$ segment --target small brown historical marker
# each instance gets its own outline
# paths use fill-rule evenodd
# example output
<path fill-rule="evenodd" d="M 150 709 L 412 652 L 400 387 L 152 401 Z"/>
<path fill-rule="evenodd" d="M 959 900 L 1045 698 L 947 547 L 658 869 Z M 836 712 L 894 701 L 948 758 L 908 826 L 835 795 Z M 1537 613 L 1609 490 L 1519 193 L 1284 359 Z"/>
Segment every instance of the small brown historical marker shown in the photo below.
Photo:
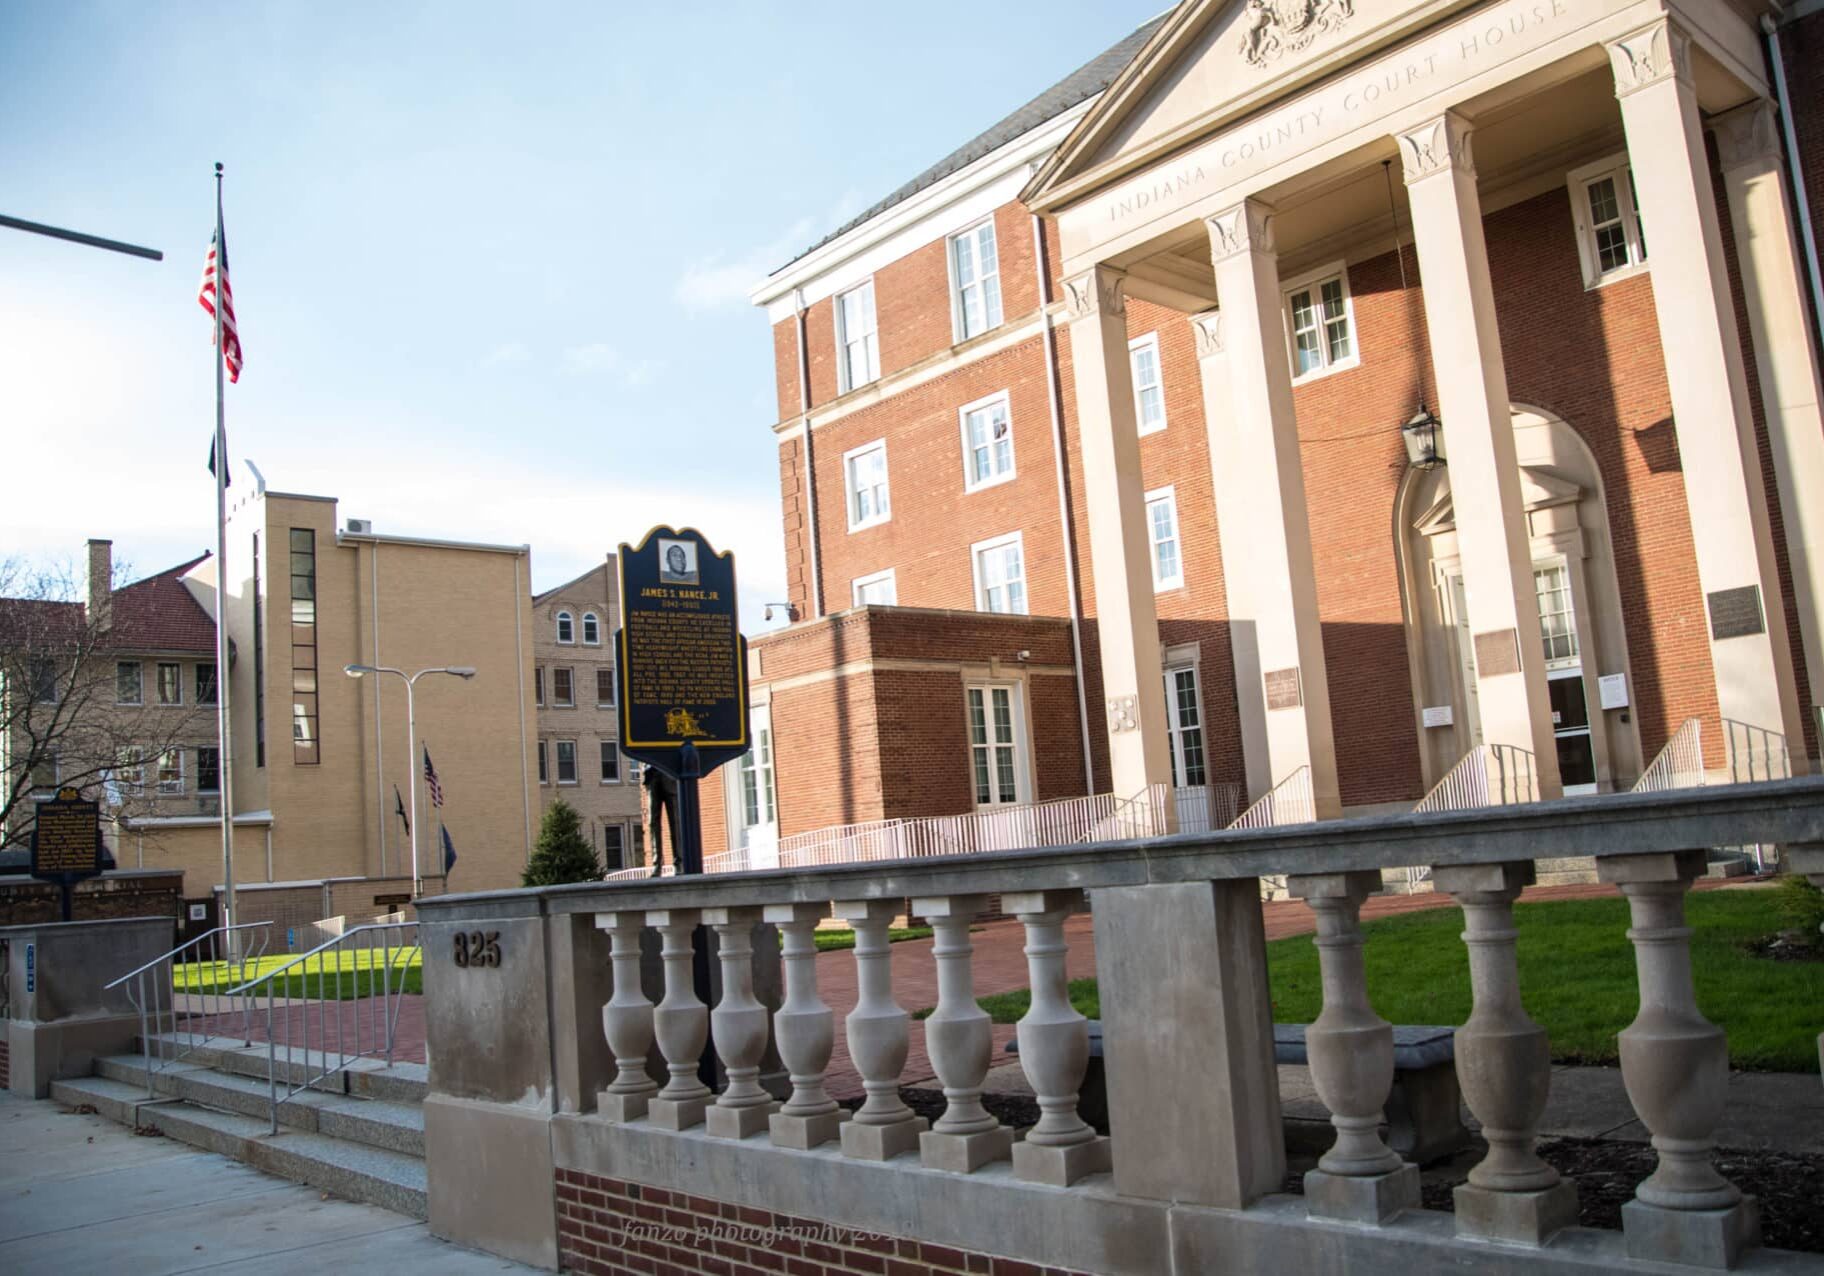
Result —
<path fill-rule="evenodd" d="M 1719 640 L 1761 634 L 1766 630 L 1758 585 L 1751 585 L 1710 592 L 1707 597 L 1713 639 Z"/>
<path fill-rule="evenodd" d="M 1303 704 L 1299 667 L 1292 667 L 1264 672 L 1263 677 L 1267 708 L 1273 710 L 1297 708 Z"/>
<path fill-rule="evenodd" d="M 1480 677 L 1496 676 L 1520 672 L 1521 669 L 1516 630 L 1508 629 L 1478 633 L 1473 637 L 1477 672 Z"/>
<path fill-rule="evenodd" d="M 84 800 L 76 788 L 61 788 L 54 799 L 37 804 L 31 842 L 31 877 L 57 883 L 62 889 L 63 921 L 72 921 L 72 892 L 76 882 L 102 874 L 103 869 L 98 802 Z"/>

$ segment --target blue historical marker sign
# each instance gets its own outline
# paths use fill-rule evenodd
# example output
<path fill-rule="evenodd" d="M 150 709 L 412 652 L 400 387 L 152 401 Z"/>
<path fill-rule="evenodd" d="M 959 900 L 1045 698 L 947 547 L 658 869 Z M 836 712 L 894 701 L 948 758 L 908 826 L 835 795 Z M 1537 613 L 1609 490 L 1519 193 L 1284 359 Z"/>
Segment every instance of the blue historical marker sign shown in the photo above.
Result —
<path fill-rule="evenodd" d="M 617 635 L 621 749 L 630 756 L 678 777 L 686 744 L 698 755 L 701 774 L 746 751 L 749 744 L 745 640 L 739 634 L 735 566 L 732 552 L 718 554 L 698 531 L 664 526 L 649 531 L 638 546 L 619 546 L 621 627 Z"/>

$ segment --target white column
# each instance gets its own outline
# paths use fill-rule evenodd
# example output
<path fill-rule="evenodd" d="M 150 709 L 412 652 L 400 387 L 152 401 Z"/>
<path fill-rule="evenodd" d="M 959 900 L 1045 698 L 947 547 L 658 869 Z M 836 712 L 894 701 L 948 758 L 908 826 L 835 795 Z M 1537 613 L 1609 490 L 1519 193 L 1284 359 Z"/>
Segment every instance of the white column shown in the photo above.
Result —
<path fill-rule="evenodd" d="M 763 920 L 777 924 L 782 935 L 782 959 L 785 996 L 774 1016 L 774 1035 L 793 1087 L 790 1099 L 770 1119 L 771 1140 L 777 1146 L 808 1150 L 836 1137 L 848 1115 L 825 1091 L 825 1076 L 834 1042 L 833 1014 L 817 992 L 814 933 L 819 921 L 830 913 L 828 904 L 782 904 L 764 906 Z"/>
<path fill-rule="evenodd" d="M 899 1080 L 909 1052 L 909 1014 L 894 1001 L 891 984 L 891 958 L 888 931 L 899 902 L 883 900 L 837 901 L 834 914 L 851 922 L 856 934 L 855 954 L 859 1000 L 844 1022 L 849 1053 L 864 1084 L 865 1103 L 840 1130 L 843 1154 L 866 1160 L 887 1160 L 918 1147 L 918 1137 L 928 1126 L 926 1119 L 914 1115 L 899 1096 Z"/>
<path fill-rule="evenodd" d="M 1149 537 L 1146 519 L 1121 271 L 1100 266 L 1066 281 L 1071 354 L 1089 521 L 1097 629 L 1114 795 L 1125 800 L 1142 794 L 1151 785 L 1171 782 L 1166 719 Z M 1164 803 L 1168 832 L 1173 831 L 1174 804 Z"/>
<path fill-rule="evenodd" d="M 1238 662 L 1235 678 L 1256 683 L 1262 708 L 1265 787 L 1249 794 L 1255 799 L 1302 767 L 1309 766 L 1317 819 L 1336 818 L 1341 813 L 1327 679 L 1273 228 L 1273 209 L 1252 199 L 1206 219 L 1221 311 L 1218 339 L 1227 360 L 1228 402 L 1205 397 L 1206 426 L 1211 440 L 1212 474 L 1226 575 L 1231 560 L 1249 558 L 1242 610 L 1230 609 L 1231 628 L 1252 628 L 1257 664 L 1245 672 Z"/>
<path fill-rule="evenodd" d="M 1021 1064 L 1042 1112 L 1039 1120 L 1012 1149 L 1015 1175 L 1023 1180 L 1064 1188 L 1088 1174 L 1112 1169 L 1110 1140 L 1098 1134 L 1078 1113 L 1078 1096 L 1087 1071 L 1089 1056 L 1087 1021 L 1069 1002 L 1066 972 L 1067 945 L 1062 934 L 1065 920 L 1085 906 L 1081 890 L 1056 890 L 1003 894 L 1003 910 L 1015 915 L 1025 927 L 1031 998 L 1030 1008 L 1016 1026 Z"/>
<path fill-rule="evenodd" d="M 1659 1164 L 1621 1211 L 1629 1257 L 1713 1267 L 1733 1267 L 1741 1252 L 1759 1243 L 1758 1210 L 1714 1167 L 1715 1133 L 1725 1107 L 1729 1068 L 1726 1035 L 1699 1012 L 1695 997 L 1683 898 L 1692 880 L 1704 872 L 1706 851 L 1621 855 L 1598 858 L 1599 879 L 1616 884 L 1629 903 L 1632 924 L 1626 935 L 1635 947 L 1640 1008 L 1634 1021 L 1618 1034 L 1618 1048 L 1627 1097 L 1651 1135 Z"/>
<path fill-rule="evenodd" d="M 982 1085 L 992 1060 L 992 1022 L 975 1000 L 969 931 L 971 921 L 987 909 L 987 895 L 962 895 L 913 899 L 910 910 L 930 922 L 936 935 L 933 949 L 938 981 L 938 1001 L 934 1011 L 925 1021 L 926 1052 L 945 1093 L 946 1109 L 933 1128 L 920 1136 L 921 1161 L 926 1167 L 968 1173 L 1011 1154 L 1013 1132 L 988 1113 L 981 1101 Z"/>
<path fill-rule="evenodd" d="M 1726 721 L 1785 736 L 1790 746 L 1803 736 L 1757 442 L 1697 96 L 1690 74 L 1688 35 L 1662 19 L 1608 46 L 1653 276 L 1653 294 L 1686 490 L 1700 583 L 1705 595 L 1719 712 Z"/>
<path fill-rule="evenodd" d="M 1530 544 L 1512 424 L 1512 416 L 1467 123 L 1448 112 L 1398 136 L 1419 259 L 1431 357 L 1443 426 L 1477 675 L 1478 703 L 1486 742 L 1531 752 L 1541 799 L 1558 797 L 1561 789 L 1546 681 Z"/>
<path fill-rule="evenodd" d="M 700 919 L 697 910 L 656 910 L 646 913 L 646 923 L 661 931 L 665 994 L 654 1012 L 655 1033 L 671 1077 L 661 1091 L 648 1102 L 648 1115 L 652 1125 L 671 1130 L 687 1129 L 701 1123 L 712 1096 L 698 1076 L 699 1063 L 708 1040 L 709 1010 L 696 996 L 692 968 L 694 933 Z"/>
<path fill-rule="evenodd" d="M 649 1101 L 659 1088 L 647 1073 L 647 1060 L 654 1036 L 654 1008 L 642 991 L 641 940 L 645 919 L 640 911 L 596 914 L 596 925 L 610 934 L 613 992 L 602 1012 L 604 1034 L 617 1065 L 617 1077 L 598 1096 L 598 1113 L 611 1121 L 628 1122 L 646 1115 Z"/>
<path fill-rule="evenodd" d="M 703 909 L 703 923 L 716 929 L 722 974 L 721 995 L 711 1018 L 712 1037 L 726 1072 L 726 1086 L 707 1113 L 706 1128 L 711 1136 L 740 1139 L 767 1129 L 768 1117 L 781 1106 L 758 1084 L 759 1065 L 769 1039 L 769 1011 L 754 995 L 752 931 L 761 916 L 759 907 Z"/>
<path fill-rule="evenodd" d="M 1314 912 L 1323 996 L 1321 1015 L 1307 1028 L 1306 1045 L 1313 1086 L 1331 1113 L 1337 1140 L 1304 1179 L 1309 1214 L 1378 1224 L 1419 1203 L 1418 1170 L 1389 1148 L 1378 1131 L 1395 1072 L 1392 1027 L 1374 1012 L 1367 995 L 1360 910 L 1365 897 L 1382 889 L 1379 871 L 1331 873 L 1289 876 L 1290 894 L 1306 900 Z"/>
<path fill-rule="evenodd" d="M 1763 99 L 1731 111 L 1711 121 L 1717 140 L 1778 493 L 1812 704 L 1824 703 L 1824 417 L 1820 410 L 1820 368 L 1808 320 L 1801 265 L 1773 106 Z M 1799 753 L 1797 736 L 1788 743 Z"/>
<path fill-rule="evenodd" d="M 1541 1245 L 1578 1219 L 1577 1190 L 1536 1154 L 1536 1132 L 1549 1096 L 1551 1062 L 1548 1035 L 1524 1010 L 1519 983 L 1513 903 L 1523 888 L 1536 880 L 1532 862 L 1520 862 L 1436 867 L 1432 873 L 1437 889 L 1452 894 L 1463 910 L 1473 998 L 1471 1016 L 1455 1034 L 1456 1070 L 1465 1101 L 1481 1123 L 1490 1150 L 1453 1192 L 1459 1233 L 1515 1243 Z"/>

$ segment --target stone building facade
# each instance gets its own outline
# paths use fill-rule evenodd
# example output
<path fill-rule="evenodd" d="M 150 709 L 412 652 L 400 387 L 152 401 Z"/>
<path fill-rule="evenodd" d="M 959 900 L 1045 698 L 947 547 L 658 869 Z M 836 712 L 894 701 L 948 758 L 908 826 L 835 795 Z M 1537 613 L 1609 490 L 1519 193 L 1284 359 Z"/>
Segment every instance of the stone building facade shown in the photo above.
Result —
<path fill-rule="evenodd" d="M 1819 754 L 1816 680 L 1824 669 L 1824 435 L 1819 416 L 1818 281 L 1805 255 L 1824 186 L 1824 15 L 1816 4 L 1368 0 L 1300 7 L 1185 0 L 769 277 L 753 294 L 774 327 L 781 489 L 794 626 L 754 642 L 757 761 L 725 769 L 705 803 L 710 850 L 883 816 L 946 814 L 1054 794 L 1231 785 L 1249 801 L 1302 776 L 1317 816 L 1410 807 L 1478 748 L 1523 759 L 1537 795 L 1630 789 L 1670 741 L 1695 731 L 1711 778 L 1808 771 Z M 1006 687 L 1010 731 L 983 735 L 970 687 Z M 1015 784 L 977 783 L 980 749 L 1012 747 Z M 875 726 L 911 679 L 915 727 Z"/>
<path fill-rule="evenodd" d="M 541 811 L 560 798 L 579 810 L 584 831 L 608 872 L 639 864 L 642 828 L 640 783 L 635 764 L 619 752 L 615 696 L 614 635 L 619 623 L 617 560 L 610 554 L 604 564 L 532 599 L 534 638 L 534 698 L 537 710 L 536 759 Z"/>

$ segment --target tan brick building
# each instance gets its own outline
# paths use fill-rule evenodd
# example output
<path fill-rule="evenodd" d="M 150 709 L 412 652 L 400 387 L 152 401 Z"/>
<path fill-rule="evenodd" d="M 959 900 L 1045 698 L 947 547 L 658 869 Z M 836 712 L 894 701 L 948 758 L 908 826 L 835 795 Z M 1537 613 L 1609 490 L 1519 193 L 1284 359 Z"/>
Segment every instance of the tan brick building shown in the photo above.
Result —
<path fill-rule="evenodd" d="M 1319 816 L 1410 806 L 1470 756 L 1521 759 L 1536 793 L 1627 790 L 1668 742 L 1697 730 L 1711 778 L 1808 770 L 1819 754 L 1816 681 L 1824 667 L 1824 430 L 1820 430 L 1816 277 L 1804 254 L 1824 186 L 1824 12 L 1751 4 L 1360 1 L 1295 8 L 1185 1 L 982 134 L 768 278 L 753 294 L 774 327 L 782 506 L 795 626 L 753 643 L 757 752 L 706 795 L 711 851 L 882 816 L 947 814 L 1071 793 L 1230 786 L 1248 801 L 1298 779 Z M 1442 457 L 1422 450 L 1435 419 Z"/>
<path fill-rule="evenodd" d="M 537 768 L 541 811 L 560 798 L 579 810 L 584 830 L 608 872 L 638 864 L 642 830 L 640 785 L 634 764 L 619 753 L 615 702 L 614 633 L 619 624 L 616 559 L 610 554 L 604 564 L 531 600 L 534 641 L 534 698 L 537 708 Z"/>

